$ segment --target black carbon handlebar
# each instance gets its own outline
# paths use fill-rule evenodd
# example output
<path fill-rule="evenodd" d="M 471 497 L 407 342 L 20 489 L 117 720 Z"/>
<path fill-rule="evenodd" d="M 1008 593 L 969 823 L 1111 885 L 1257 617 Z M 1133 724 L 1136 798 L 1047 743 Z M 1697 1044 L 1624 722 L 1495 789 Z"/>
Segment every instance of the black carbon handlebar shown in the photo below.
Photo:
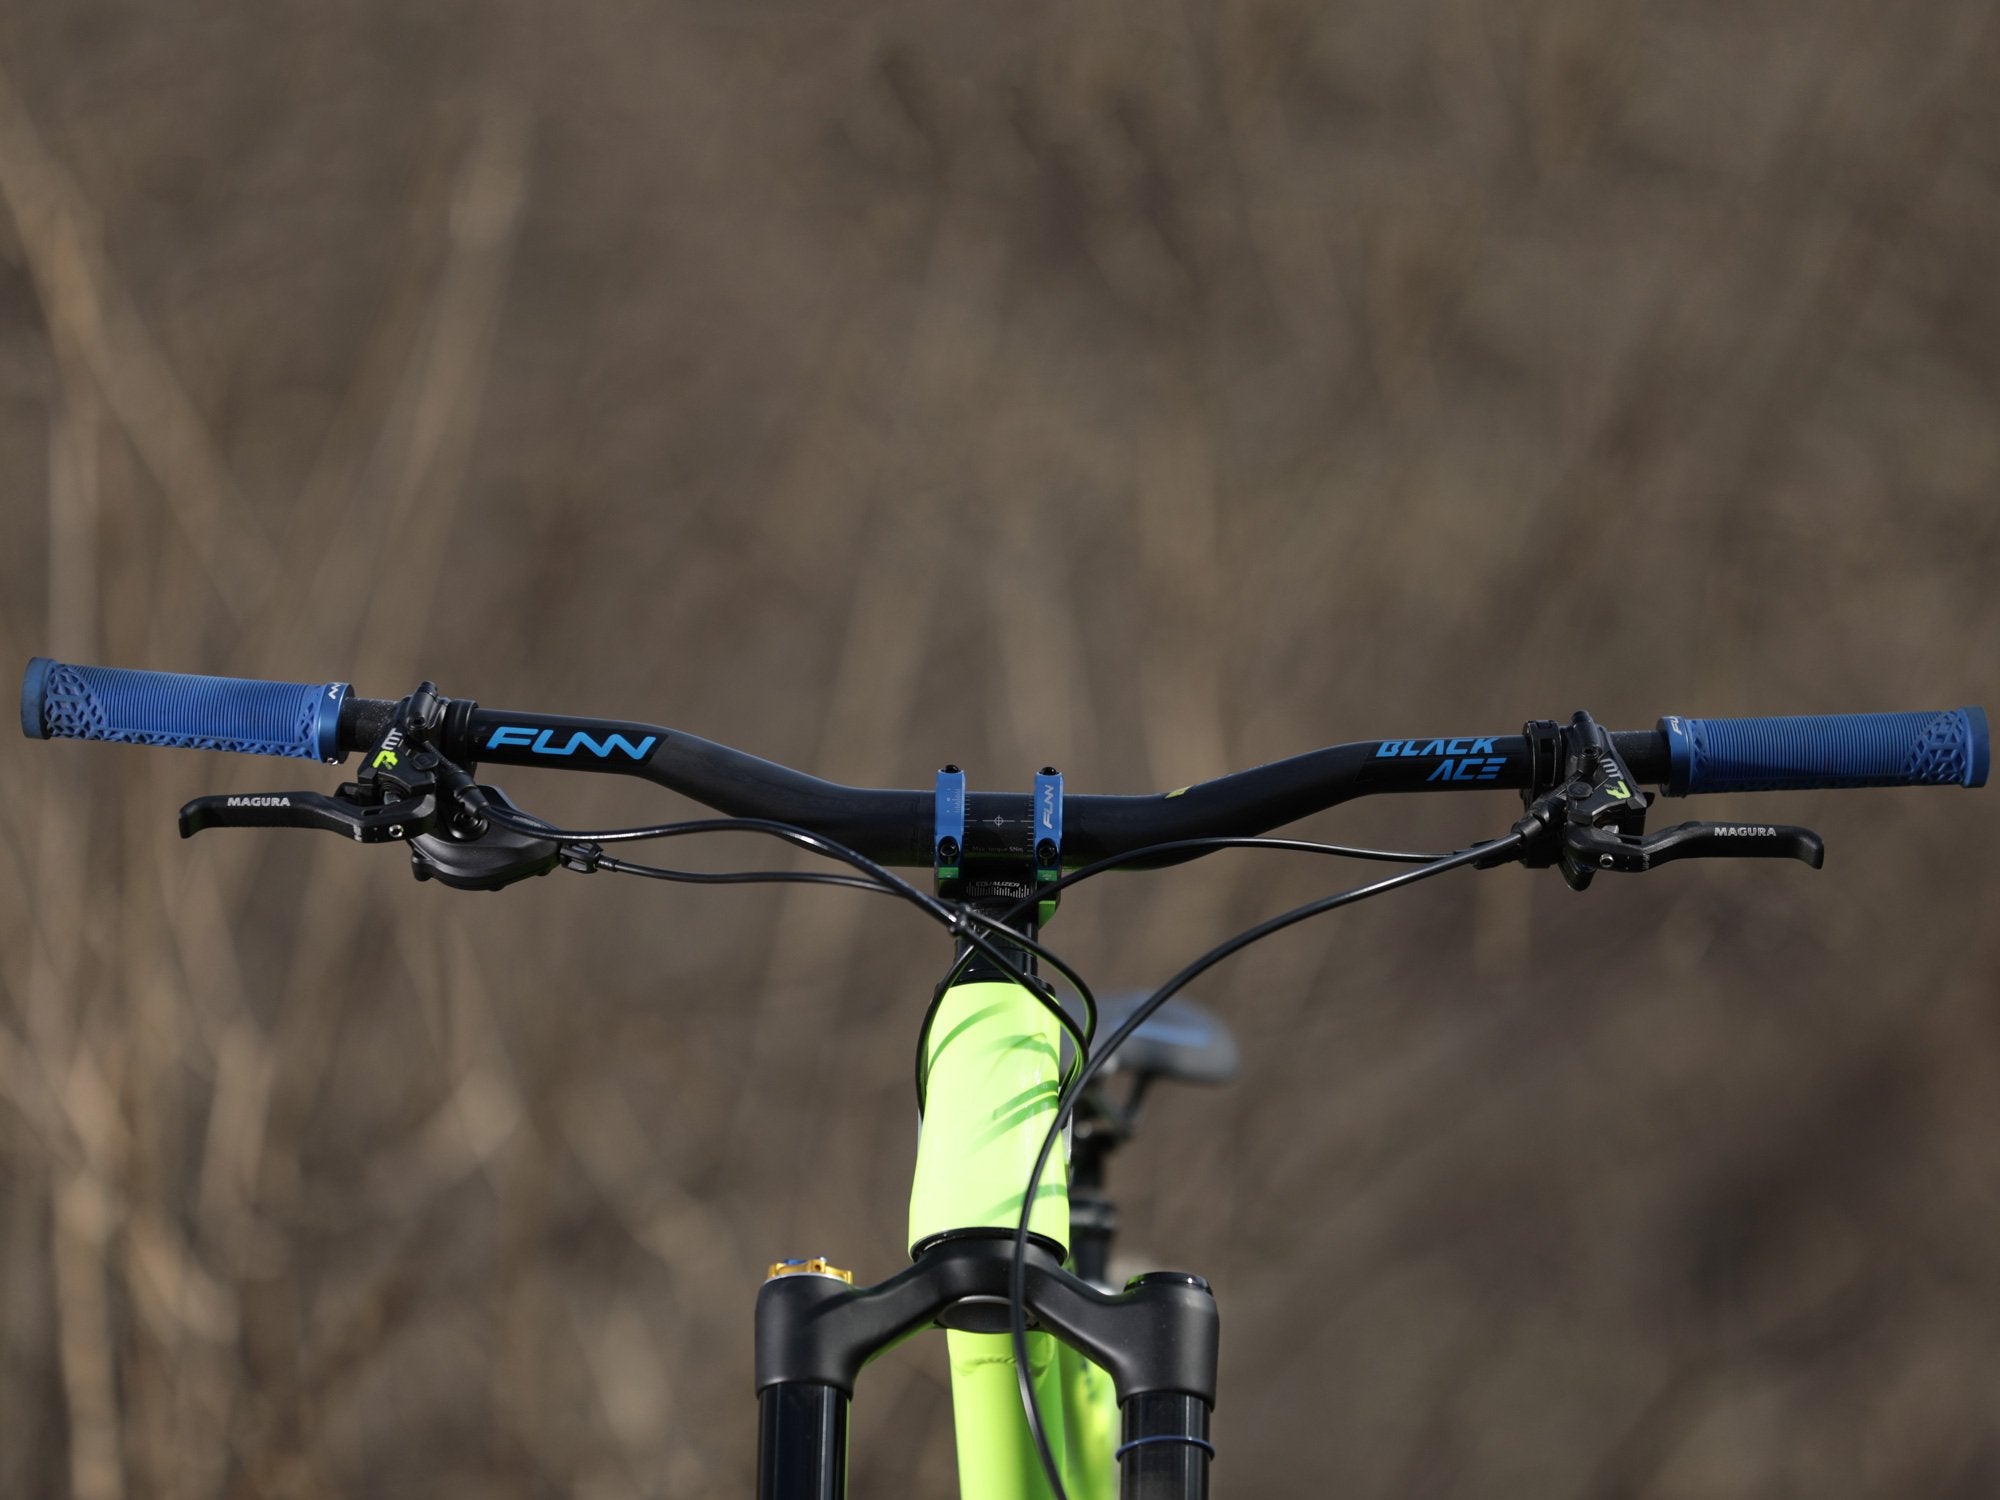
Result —
<path fill-rule="evenodd" d="M 933 861 L 934 791 L 845 787 L 686 733 L 648 724 L 485 709 L 461 701 L 448 708 L 441 738 L 445 754 L 459 762 L 578 769 L 646 778 L 729 816 L 764 818 L 808 829 L 889 866 L 929 866 Z M 1256 835 L 1360 796 L 1388 793 L 1528 788 L 1535 781 L 1535 751 L 1525 736 L 1518 734 L 1365 741 L 1328 747 L 1158 795 L 1067 794 L 1063 801 L 1062 862 L 1076 866 L 1174 840 Z M 972 858 L 1030 856 L 1036 839 L 1032 796 L 1023 792 L 970 792 L 965 805 L 965 853 Z M 1650 730 L 1616 734 L 1619 752 L 1641 780 L 1665 781 L 1669 763 L 1665 734 Z M 370 731 L 387 723 L 395 703 L 352 699 L 342 715 L 343 744 L 352 718 L 357 749 L 376 742 Z"/>
<path fill-rule="evenodd" d="M 611 772 L 649 779 L 726 814 L 792 824 L 846 845 L 878 863 L 919 867 L 934 862 L 935 792 L 844 787 L 679 731 L 642 723 L 484 709 L 469 700 L 443 700 L 439 746 L 451 761 Z M 1071 795 L 1064 801 L 1063 863 L 1085 864 L 1173 840 L 1255 835 L 1367 794 L 1535 787 L 1549 782 L 1554 744 L 1526 734 L 1362 741 L 1329 747 L 1160 795 Z M 72 665 L 36 657 L 23 679 L 22 730 L 35 738 L 76 738 L 329 759 L 377 746 L 392 727 L 401 700 L 358 699 L 344 683 L 280 683 Z M 1941 712 L 1710 720 L 1668 716 L 1650 730 L 1613 732 L 1610 742 L 1635 779 L 1673 794 L 1791 788 L 1984 784 L 1990 755 L 1985 714 L 1976 707 Z M 974 791 L 964 800 L 965 854 L 1016 857 L 1035 847 L 1032 795 Z"/>

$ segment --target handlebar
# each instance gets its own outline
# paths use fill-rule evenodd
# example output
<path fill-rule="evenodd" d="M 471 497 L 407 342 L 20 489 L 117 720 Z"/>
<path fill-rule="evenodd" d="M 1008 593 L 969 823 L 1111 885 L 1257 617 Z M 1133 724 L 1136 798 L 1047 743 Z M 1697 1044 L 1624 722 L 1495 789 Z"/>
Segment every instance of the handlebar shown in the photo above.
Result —
<path fill-rule="evenodd" d="M 922 866 L 933 863 L 934 792 L 847 787 L 678 731 L 654 725 L 482 708 L 468 700 L 446 700 L 437 743 L 449 760 L 628 774 L 654 781 L 724 814 L 790 823 L 842 843 L 885 865 Z M 1356 797 L 1378 793 L 1530 788 L 1538 774 L 1536 743 L 1518 734 L 1374 740 L 1332 746 L 1160 795 L 1071 795 L 1064 801 L 1063 861 L 1072 864 L 1106 859 L 1166 841 L 1258 834 Z M 1610 741 L 1635 778 L 1674 795 L 1723 791 L 1869 786 L 1984 785 L 1991 760 L 1986 716 L 1975 706 L 1945 712 L 1738 719 L 1663 718 L 1655 729 L 1612 732 Z M 398 701 L 355 698 L 345 683 L 283 683 L 70 665 L 36 657 L 23 680 L 22 725 L 29 737 L 92 739 L 332 760 L 376 746 L 394 721 Z M 1034 849 L 1034 812 L 1027 793 L 971 792 L 964 805 L 967 855 L 1013 855 Z"/>

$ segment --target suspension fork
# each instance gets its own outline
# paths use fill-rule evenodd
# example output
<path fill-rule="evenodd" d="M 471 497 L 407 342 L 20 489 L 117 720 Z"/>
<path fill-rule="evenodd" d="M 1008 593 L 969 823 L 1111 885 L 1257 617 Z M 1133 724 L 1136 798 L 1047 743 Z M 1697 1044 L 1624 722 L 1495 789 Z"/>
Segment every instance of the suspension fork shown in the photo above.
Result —
<path fill-rule="evenodd" d="M 848 1404 L 861 1366 L 892 1344 L 928 1326 L 949 1330 L 962 1500 L 1039 1500 L 1048 1494 L 1020 1406 L 1008 1336 L 1008 1268 L 1023 1189 L 1056 1104 L 1059 1052 L 1055 1022 L 1013 982 L 975 981 L 948 991 L 932 1024 L 927 1097 L 909 1220 L 914 1264 L 879 1286 L 856 1288 L 822 1262 L 785 1263 L 767 1280 L 757 1303 L 757 1378 L 760 1397 L 760 1500 L 844 1500 Z M 1088 1361 L 1123 1410 L 1118 1493 L 1124 1500 L 1206 1500 L 1207 1416 L 1215 1395 L 1218 1318 L 1206 1283 L 1180 1273 L 1153 1273 L 1117 1295 L 1101 1291 L 1061 1267 L 1069 1227 L 1066 1177 L 1058 1176 L 1036 1194 L 1025 1287 L 1038 1400 L 1053 1447 L 1063 1453 L 1066 1421 L 1109 1420 L 1100 1409 L 1065 1412 L 1065 1391 L 1088 1388 L 1065 1377 L 1064 1366 Z M 1073 1464 L 1064 1481 L 1074 1500 L 1109 1500 L 1112 1475 Z"/>
<path fill-rule="evenodd" d="M 932 1326 L 993 1337 L 1004 1324 L 1012 1244 L 1006 1236 L 964 1234 L 934 1242 L 907 1270 L 873 1287 L 855 1287 L 829 1274 L 780 1273 L 765 1282 L 757 1303 L 757 1378 L 760 1402 L 760 1500 L 846 1500 L 846 1413 L 858 1374 L 869 1359 L 911 1334 Z M 1104 1294 L 1062 1269 L 1048 1249 L 1035 1244 L 1026 1257 L 1026 1301 L 1032 1321 L 1106 1371 L 1124 1416 L 1118 1494 L 1122 1500 L 1207 1500 L 1207 1420 L 1214 1399 L 1218 1323 L 1213 1296 L 1201 1279 L 1180 1273 L 1149 1273 L 1120 1294 Z M 1039 1471 L 1018 1460 L 1026 1429 L 1010 1384 L 1003 1425 L 998 1401 L 977 1411 L 971 1444 L 961 1446 L 961 1495 L 1021 1500 L 1040 1491 Z M 1076 1499 L 1105 1491 L 1078 1475 Z"/>

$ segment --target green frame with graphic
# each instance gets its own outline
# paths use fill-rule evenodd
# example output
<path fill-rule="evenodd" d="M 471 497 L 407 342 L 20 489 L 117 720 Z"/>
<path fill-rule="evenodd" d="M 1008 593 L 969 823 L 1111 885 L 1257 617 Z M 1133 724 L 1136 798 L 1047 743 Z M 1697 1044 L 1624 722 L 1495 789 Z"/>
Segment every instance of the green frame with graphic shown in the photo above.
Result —
<path fill-rule="evenodd" d="M 1057 1106 L 1061 1082 L 1061 1030 L 1048 1008 L 1012 981 L 975 981 L 947 989 L 936 1007 L 926 1043 L 924 1105 L 909 1216 L 911 1254 L 941 1236 L 979 1230 L 1013 1233 L 1020 1218 L 1024 1189 Z M 1047 1500 L 1050 1492 L 1024 1418 L 1011 1340 L 1007 1334 L 947 1330 L 961 1500 Z M 1112 1500 L 1116 1482 L 1112 1443 L 1119 1411 L 1109 1379 L 1102 1370 L 1043 1331 L 1028 1334 L 1030 1369 L 1050 1442 L 1062 1457 L 1065 1484 L 1074 1500 Z M 1066 1173 L 1049 1173 L 1037 1190 L 1029 1231 L 1063 1246 L 1069 1242 L 1069 1206 Z"/>

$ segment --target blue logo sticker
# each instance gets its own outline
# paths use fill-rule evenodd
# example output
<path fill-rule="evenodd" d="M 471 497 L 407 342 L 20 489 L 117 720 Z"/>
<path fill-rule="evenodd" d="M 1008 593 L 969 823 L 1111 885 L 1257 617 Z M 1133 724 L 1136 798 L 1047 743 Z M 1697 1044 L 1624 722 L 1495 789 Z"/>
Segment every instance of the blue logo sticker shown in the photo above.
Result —
<path fill-rule="evenodd" d="M 585 731 L 571 731 L 566 741 L 558 743 L 555 737 L 560 731 L 529 726 L 504 726 L 495 729 L 487 742 L 487 749 L 511 747 L 526 748 L 539 755 L 566 757 L 575 755 L 580 749 L 588 751 L 599 759 L 609 759 L 616 751 L 636 761 L 643 761 L 657 742 L 657 736 L 648 735 L 636 744 L 621 734 L 612 733 L 601 740 Z"/>

